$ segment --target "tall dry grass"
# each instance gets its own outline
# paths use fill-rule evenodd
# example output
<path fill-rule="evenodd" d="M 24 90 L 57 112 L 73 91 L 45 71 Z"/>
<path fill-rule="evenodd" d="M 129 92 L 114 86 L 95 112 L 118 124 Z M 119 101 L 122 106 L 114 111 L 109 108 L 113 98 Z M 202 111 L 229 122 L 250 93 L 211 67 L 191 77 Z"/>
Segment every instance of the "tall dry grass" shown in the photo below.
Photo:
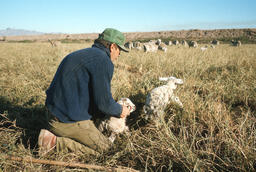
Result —
<path fill-rule="evenodd" d="M 0 149 L 2 153 L 22 157 L 31 156 L 35 158 L 87 163 L 108 166 L 114 166 L 118 165 L 127 166 L 142 171 L 254 171 L 256 167 L 256 116 L 255 112 L 256 102 L 256 45 L 244 45 L 240 47 L 233 47 L 229 45 L 220 45 L 213 49 L 209 48 L 205 51 L 201 51 L 200 48 L 188 48 L 180 46 L 169 46 L 167 52 L 147 53 L 133 50 L 129 53 L 122 53 L 119 59 L 115 64 L 115 72 L 112 82 L 112 92 L 115 98 L 128 97 L 136 104 L 137 110 L 128 118 L 128 123 L 131 129 L 131 136 L 120 136 L 111 150 L 97 157 L 64 152 L 60 153 L 55 152 L 40 158 L 37 152 L 37 138 L 40 128 L 43 124 L 45 93 L 58 66 L 63 57 L 72 51 L 91 46 L 91 43 L 81 44 L 62 44 L 57 47 L 53 47 L 48 43 L 0 43 L 0 50 L 0 111 L 1 115 L 0 120 Z M 174 104 L 169 104 L 165 111 L 166 112 L 158 121 L 147 121 L 142 109 L 147 93 L 153 88 L 162 84 L 157 78 L 161 76 L 175 76 L 184 80 L 184 85 L 178 87 L 176 91 L 184 105 L 183 110 Z M 80 169 L 70 169 L 63 167 L 50 166 L 30 163 L 25 162 L 21 163 L 5 160 L 1 153 L 0 170 L 5 171 L 15 171 L 20 170 L 27 171 L 70 170 L 78 171 Z"/>

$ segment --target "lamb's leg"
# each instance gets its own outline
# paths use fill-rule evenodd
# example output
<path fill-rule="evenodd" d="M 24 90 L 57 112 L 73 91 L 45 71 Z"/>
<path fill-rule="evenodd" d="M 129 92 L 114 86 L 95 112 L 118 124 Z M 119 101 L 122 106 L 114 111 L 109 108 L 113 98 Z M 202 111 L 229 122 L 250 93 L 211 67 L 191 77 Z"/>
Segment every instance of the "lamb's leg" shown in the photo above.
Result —
<path fill-rule="evenodd" d="M 112 132 L 109 138 L 110 142 L 113 143 L 116 138 L 116 134 Z"/>
<path fill-rule="evenodd" d="M 128 126 L 125 126 L 124 133 L 128 136 L 130 136 L 130 131 Z"/>
<path fill-rule="evenodd" d="M 98 130 L 102 132 L 105 130 L 106 126 L 106 121 L 103 120 L 103 122 L 102 120 L 98 127 Z"/>

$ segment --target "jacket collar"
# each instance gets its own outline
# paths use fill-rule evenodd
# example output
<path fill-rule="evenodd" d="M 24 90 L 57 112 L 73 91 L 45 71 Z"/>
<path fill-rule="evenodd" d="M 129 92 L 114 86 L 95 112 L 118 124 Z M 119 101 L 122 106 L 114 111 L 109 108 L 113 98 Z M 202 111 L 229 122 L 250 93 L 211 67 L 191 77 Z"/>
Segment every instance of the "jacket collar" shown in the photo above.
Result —
<path fill-rule="evenodd" d="M 95 43 L 91 46 L 94 47 L 98 48 L 106 52 L 106 53 L 110 58 L 110 50 L 103 45 L 99 43 Z"/>

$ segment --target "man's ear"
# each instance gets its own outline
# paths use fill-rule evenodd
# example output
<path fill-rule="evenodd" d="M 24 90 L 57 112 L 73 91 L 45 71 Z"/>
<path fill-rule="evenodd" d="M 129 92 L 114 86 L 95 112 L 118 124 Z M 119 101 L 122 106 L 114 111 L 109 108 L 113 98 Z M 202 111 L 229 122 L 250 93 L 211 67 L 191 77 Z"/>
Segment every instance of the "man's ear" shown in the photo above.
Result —
<path fill-rule="evenodd" d="M 113 49 L 114 50 L 118 49 L 118 48 L 117 44 L 113 43 L 110 45 L 110 51 L 111 53 Z"/>
<path fill-rule="evenodd" d="M 110 48 L 110 52 L 112 52 L 115 47 L 114 43 L 111 43 L 109 50 Z"/>

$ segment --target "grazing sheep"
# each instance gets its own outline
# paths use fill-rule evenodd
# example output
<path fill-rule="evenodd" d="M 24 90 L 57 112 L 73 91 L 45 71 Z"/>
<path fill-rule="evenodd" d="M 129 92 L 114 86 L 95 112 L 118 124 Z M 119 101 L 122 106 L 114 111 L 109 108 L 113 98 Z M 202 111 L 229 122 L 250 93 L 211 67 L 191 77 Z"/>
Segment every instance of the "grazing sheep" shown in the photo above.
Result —
<path fill-rule="evenodd" d="M 172 45 L 172 41 L 167 41 L 166 44 L 167 45 L 169 46 Z"/>
<path fill-rule="evenodd" d="M 238 41 L 231 40 L 231 44 L 234 46 L 241 46 L 241 41 L 238 40 Z"/>
<path fill-rule="evenodd" d="M 160 40 L 162 39 L 157 39 L 156 44 L 156 45 L 160 45 L 162 41 Z"/>
<path fill-rule="evenodd" d="M 143 47 L 144 45 L 144 52 L 156 52 L 158 50 L 158 46 L 152 43 L 144 43 Z"/>
<path fill-rule="evenodd" d="M 188 45 L 187 41 L 183 40 L 182 40 L 181 44 L 186 47 L 188 47 Z"/>
<path fill-rule="evenodd" d="M 147 114 L 146 119 L 148 119 L 148 116 L 151 120 L 154 117 L 159 117 L 163 114 L 166 107 L 171 101 L 176 102 L 179 106 L 183 107 L 183 105 L 179 99 L 174 93 L 174 91 L 177 87 L 177 84 L 183 84 L 183 80 L 179 79 L 178 79 L 175 77 L 162 77 L 158 79 L 161 81 L 167 81 L 167 84 L 153 89 L 147 96 L 146 98 L 146 102 L 143 108 L 145 113 Z"/>
<path fill-rule="evenodd" d="M 192 41 L 189 43 L 189 47 L 194 47 L 194 48 L 198 47 L 198 45 L 196 41 Z"/>
<path fill-rule="evenodd" d="M 128 133 L 129 131 L 129 129 L 127 125 L 126 124 L 126 118 L 111 117 L 107 117 L 103 120 L 102 120 L 98 128 L 102 132 L 107 131 L 107 133 L 110 133 L 109 140 L 113 143 L 117 135 L 121 133 Z M 119 104 L 124 105 L 128 107 L 130 111 L 130 113 L 134 111 L 135 111 L 136 107 L 129 98 L 121 98 L 118 102 Z"/>
<path fill-rule="evenodd" d="M 217 40 L 214 40 L 210 43 L 214 45 L 219 45 L 221 43 Z"/>
<path fill-rule="evenodd" d="M 0 41 L 6 41 L 6 36 L 2 36 L 1 38 L 0 36 Z"/>
<path fill-rule="evenodd" d="M 128 43 L 127 41 L 124 45 L 125 47 L 131 50 L 133 47 L 134 49 L 133 44 L 130 40 Z"/>
<path fill-rule="evenodd" d="M 178 40 L 174 40 L 176 41 L 173 41 L 174 46 L 175 45 L 179 45 L 179 41 Z"/>
<path fill-rule="evenodd" d="M 135 43 L 134 41 L 133 47 L 138 50 L 142 50 L 143 45 L 141 45 L 143 44 L 138 41 L 136 41 Z"/>
<path fill-rule="evenodd" d="M 163 43 L 161 43 L 158 47 L 159 50 L 163 50 L 161 51 L 167 52 L 167 46 Z"/>

